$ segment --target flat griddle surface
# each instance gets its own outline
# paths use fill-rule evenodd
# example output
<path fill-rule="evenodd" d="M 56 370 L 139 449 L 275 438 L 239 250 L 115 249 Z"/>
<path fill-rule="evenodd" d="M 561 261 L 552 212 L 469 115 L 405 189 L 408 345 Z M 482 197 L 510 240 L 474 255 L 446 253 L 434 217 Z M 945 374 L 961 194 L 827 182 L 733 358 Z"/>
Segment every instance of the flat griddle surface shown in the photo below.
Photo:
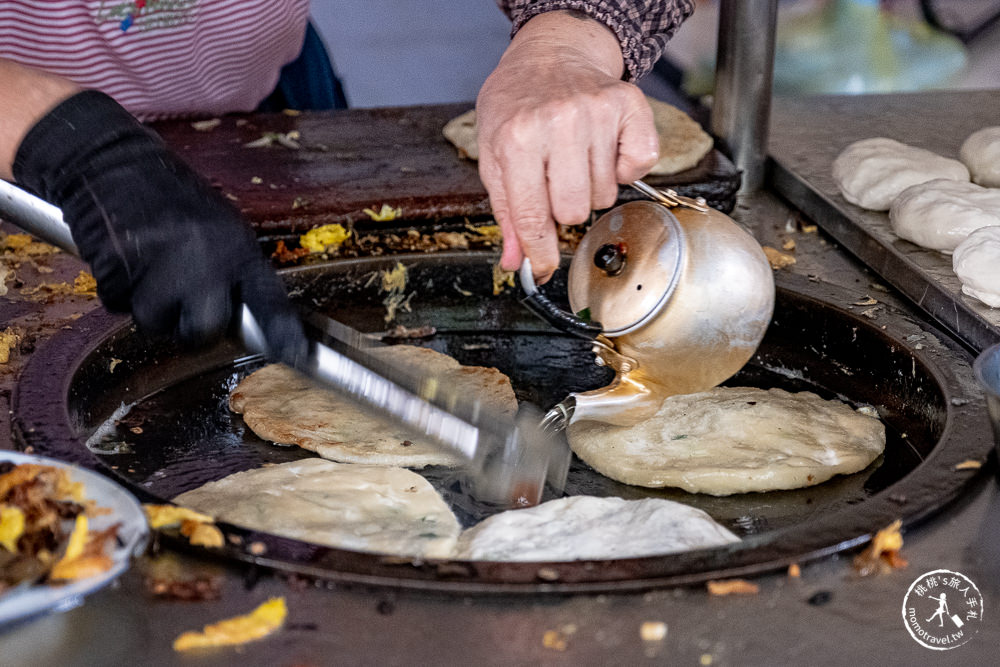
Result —
<path fill-rule="evenodd" d="M 716 498 L 674 490 L 645 489 L 616 483 L 575 460 L 566 491 L 571 494 L 669 498 L 701 508 L 745 539 L 739 546 L 655 557 L 587 563 L 422 563 L 326 548 L 228 526 L 227 555 L 307 574 L 368 583 L 491 592 L 618 590 L 678 584 L 762 570 L 853 547 L 896 518 L 918 522 L 959 494 L 974 472 L 953 469 L 965 459 L 984 460 L 992 441 L 968 365 L 946 349 L 931 329 L 886 310 L 876 323 L 834 304 L 845 295 L 832 288 L 798 280 L 780 291 L 775 319 L 757 357 L 730 383 L 804 390 L 876 407 L 887 427 L 887 453 L 862 472 L 806 489 Z M 147 499 L 162 500 L 233 472 L 311 455 L 296 448 L 278 447 L 257 439 L 227 407 L 227 395 L 237 380 L 262 362 L 225 345 L 192 357 L 148 344 L 121 319 L 97 311 L 37 354 L 22 378 L 15 404 L 15 426 L 21 442 L 41 452 L 104 470 Z M 383 297 L 371 277 L 400 261 L 409 268 L 412 311 L 399 314 L 398 322 L 411 327 L 432 324 L 439 333 L 417 343 L 450 353 L 464 363 L 493 365 L 511 376 L 519 398 L 547 408 L 571 392 L 602 386 L 609 377 L 591 362 L 587 343 L 553 333 L 527 313 L 510 290 L 495 298 L 491 293 L 492 254 L 448 254 L 342 261 L 285 273 L 292 293 L 301 304 L 331 314 L 364 331 L 385 330 Z M 425 471 L 467 525 L 494 511 L 471 500 L 452 471 Z M 81 444 L 124 403 L 133 406 L 102 440 L 96 455 Z M 264 555 L 247 550 L 255 542 L 266 546 Z M 558 283 L 549 288 L 556 299 L 566 288 Z"/>
<path fill-rule="evenodd" d="M 187 120 L 158 123 L 154 127 L 175 150 L 230 197 L 260 231 L 270 233 L 301 232 L 325 223 L 357 224 L 361 229 L 371 222 L 364 208 L 379 210 L 384 203 L 402 209 L 402 217 L 411 222 L 490 215 L 488 197 L 480 181 L 476 163 L 459 157 L 455 148 L 440 133 L 447 121 L 473 107 L 471 103 L 303 113 L 299 115 L 265 114 L 223 117 L 216 128 L 199 132 Z M 703 196 L 715 207 L 725 211 L 733 209 L 740 173 L 725 156 L 714 149 L 694 168 L 672 176 L 648 178 L 652 185 L 675 188 L 688 196 Z M 276 143 L 267 147 L 249 148 L 245 146 L 269 133 L 298 132 L 301 149 L 292 149 Z M 621 189 L 622 200 L 636 197 L 630 189 Z"/>

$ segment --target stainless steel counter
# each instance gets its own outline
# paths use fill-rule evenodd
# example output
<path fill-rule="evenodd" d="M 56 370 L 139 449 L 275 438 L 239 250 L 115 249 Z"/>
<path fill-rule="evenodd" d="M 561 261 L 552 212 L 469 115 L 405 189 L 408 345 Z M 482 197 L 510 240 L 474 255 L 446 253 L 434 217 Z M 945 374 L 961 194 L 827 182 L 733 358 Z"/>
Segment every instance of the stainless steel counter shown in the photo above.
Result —
<path fill-rule="evenodd" d="M 832 178 L 831 164 L 838 154 L 852 142 L 873 137 L 888 137 L 956 160 L 963 141 L 976 130 L 1000 123 L 1000 91 L 978 91 L 866 96 L 862 98 L 832 97 L 777 100 L 772 118 L 774 132 L 769 150 L 773 159 L 772 186 L 798 208 L 816 220 L 826 231 L 965 343 L 978 351 L 1000 341 L 1000 309 L 991 308 L 974 298 L 962 294 L 960 282 L 952 270 L 951 256 L 900 239 L 892 232 L 887 213 L 867 211 L 847 202 L 840 194 Z"/>
<path fill-rule="evenodd" d="M 1000 504 L 995 463 L 991 460 L 963 498 L 905 536 L 904 554 L 910 566 L 887 575 L 862 579 L 853 574 L 848 556 L 803 563 L 800 579 L 781 572 L 754 579 L 761 587 L 757 595 L 710 597 L 702 586 L 634 594 L 558 597 L 472 597 L 342 587 L 294 580 L 189 554 L 166 553 L 140 559 L 117 585 L 88 597 L 80 608 L 30 621 L 0 633 L 0 665 L 232 664 L 291 665 L 352 664 L 655 664 L 708 665 L 743 664 L 971 664 L 991 662 L 1000 638 L 1000 540 Z M 773 195 L 762 193 L 741 200 L 733 216 L 755 231 L 761 242 L 779 248 L 791 238 L 797 263 L 785 270 L 841 285 L 862 298 L 870 294 L 888 306 L 917 312 L 822 233 L 800 231 L 801 215 Z M 942 568 L 961 572 L 977 583 L 984 596 L 985 620 L 972 641 L 952 651 L 931 651 L 915 643 L 904 627 L 901 610 L 907 587 L 923 572 Z M 272 637 L 241 647 L 181 655 L 172 652 L 171 641 L 182 632 L 250 609 L 273 595 L 285 595 L 290 612 L 285 628 Z M 0 300 L 0 318 L 36 335 L 38 344 L 61 326 L 72 326 L 71 314 L 96 305 L 78 296 L 39 306 L 13 290 Z M 160 568 L 177 566 L 186 574 L 218 577 L 222 598 L 212 602 L 167 602 L 156 599 L 148 590 L 144 577 Z M 71 279 L 81 265 L 62 255 L 49 260 L 56 274 L 33 274 L 25 267 L 23 281 Z M 794 131 L 808 153 L 809 134 L 800 131 L 814 120 L 804 107 L 801 116 L 771 130 L 777 140 Z M 0 374 L 0 398 L 8 399 L 14 373 L 31 350 L 23 351 Z M 663 641 L 643 642 L 638 632 L 646 621 L 664 621 L 668 631 Z M 0 447 L 11 447 L 8 427 L 0 435 Z"/>

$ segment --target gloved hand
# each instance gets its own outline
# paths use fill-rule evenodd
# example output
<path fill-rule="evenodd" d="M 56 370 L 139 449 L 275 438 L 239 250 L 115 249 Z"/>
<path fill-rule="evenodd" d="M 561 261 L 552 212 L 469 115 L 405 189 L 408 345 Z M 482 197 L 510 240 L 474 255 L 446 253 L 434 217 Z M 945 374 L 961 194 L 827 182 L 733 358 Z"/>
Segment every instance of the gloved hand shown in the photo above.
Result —
<path fill-rule="evenodd" d="M 204 344 L 217 338 L 226 330 L 240 301 L 247 304 L 257 319 L 271 350 L 287 357 L 305 353 L 306 341 L 300 322 L 280 282 L 262 254 L 253 232 L 230 203 L 166 148 L 161 140 L 109 97 L 97 91 L 83 91 L 63 101 L 33 126 L 19 145 L 12 171 L 16 182 L 61 208 L 83 259 L 89 263 L 98 284 L 98 294 L 108 310 L 131 313 L 140 329 L 149 334 L 175 336 L 188 345 Z"/>

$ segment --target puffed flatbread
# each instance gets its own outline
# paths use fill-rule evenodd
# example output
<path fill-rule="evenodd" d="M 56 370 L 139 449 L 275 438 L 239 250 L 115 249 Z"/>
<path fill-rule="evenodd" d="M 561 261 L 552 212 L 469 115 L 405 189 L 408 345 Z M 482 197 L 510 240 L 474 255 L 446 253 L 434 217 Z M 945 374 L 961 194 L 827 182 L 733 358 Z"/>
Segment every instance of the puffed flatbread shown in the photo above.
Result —
<path fill-rule="evenodd" d="M 318 386 L 302 375 L 287 367 L 274 364 L 262 368 L 243 379 L 230 395 L 230 409 L 241 414 L 248 427 L 261 438 L 280 444 L 293 444 L 315 452 L 324 458 L 341 462 L 400 466 L 414 468 L 436 465 L 455 466 L 459 460 L 426 441 L 415 438 L 394 424 L 357 408 L 353 403 L 330 390 Z M 494 368 L 463 366 L 454 358 L 427 348 L 405 345 L 378 348 L 376 355 L 415 374 L 430 374 L 464 394 L 478 397 L 484 405 L 504 415 L 513 416 L 517 411 L 517 401 L 508 377 Z"/>
<path fill-rule="evenodd" d="M 653 110 L 655 126 L 659 135 L 659 144 L 660 159 L 648 173 L 652 175 L 668 175 L 678 173 L 694 167 L 710 152 L 714 144 L 712 137 L 703 130 L 700 125 L 683 111 L 669 104 L 647 96 L 647 100 Z M 479 159 L 476 116 L 475 110 L 471 110 L 447 122 L 443 129 L 444 136 L 458 149 L 460 156 L 475 160 Z"/>
<path fill-rule="evenodd" d="M 677 502 L 652 498 L 630 500 L 614 497 L 573 496 L 550 501 L 529 509 L 510 510 L 490 517 L 461 533 L 454 558 L 465 560 L 522 561 L 564 561 L 627 558 L 666 554 L 703 548 L 722 546 L 741 540 L 702 511 Z"/>
<path fill-rule="evenodd" d="M 247 528 L 342 549 L 429 558 L 450 557 L 460 531 L 460 525 L 448 506 L 428 482 L 418 474 L 399 467 L 340 464 L 316 458 L 302 460 L 240 472 L 179 495 L 174 501 L 180 505 L 198 510 L 220 520 Z"/>
<path fill-rule="evenodd" d="M 855 410 L 840 401 L 826 400 L 810 392 L 790 393 L 780 389 L 721 387 L 706 392 L 668 397 L 655 415 L 636 426 L 622 427 L 591 421 L 572 423 L 566 431 L 573 451 L 596 471 L 623 483 L 648 487 L 677 487 L 690 492 L 722 496 L 745 492 L 800 488 L 824 482 L 837 474 L 850 474 L 864 469 L 882 453 L 885 447 L 885 428 L 879 420 Z"/>

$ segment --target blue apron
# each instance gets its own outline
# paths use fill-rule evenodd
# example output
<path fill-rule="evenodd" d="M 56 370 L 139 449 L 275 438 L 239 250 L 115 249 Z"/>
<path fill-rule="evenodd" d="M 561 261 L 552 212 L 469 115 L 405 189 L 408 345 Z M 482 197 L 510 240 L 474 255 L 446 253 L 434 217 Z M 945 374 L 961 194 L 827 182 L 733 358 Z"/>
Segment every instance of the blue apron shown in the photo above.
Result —
<path fill-rule="evenodd" d="M 260 105 L 257 110 L 264 112 L 276 112 L 284 109 L 317 110 L 347 108 L 347 101 L 342 84 L 334 71 L 330 58 L 319 34 L 311 22 L 307 26 L 303 47 L 297 59 L 283 67 L 276 88 Z"/>

